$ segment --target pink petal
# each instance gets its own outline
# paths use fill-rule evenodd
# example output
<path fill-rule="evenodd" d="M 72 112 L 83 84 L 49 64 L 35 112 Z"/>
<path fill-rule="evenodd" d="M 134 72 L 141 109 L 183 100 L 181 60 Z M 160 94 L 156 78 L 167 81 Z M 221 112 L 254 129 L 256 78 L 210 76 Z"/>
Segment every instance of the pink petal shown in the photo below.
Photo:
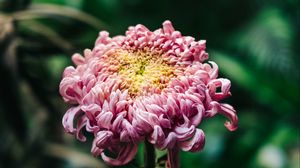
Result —
<path fill-rule="evenodd" d="M 126 144 L 118 151 L 111 151 L 117 153 L 118 156 L 116 158 L 112 158 L 108 156 L 103 152 L 101 154 L 103 160 L 107 163 L 112 166 L 118 166 L 126 164 L 133 159 L 137 152 L 138 146 L 134 144 Z"/>
<path fill-rule="evenodd" d="M 86 137 L 83 135 L 81 130 L 86 126 L 87 120 L 88 120 L 86 116 L 81 116 L 83 117 L 80 117 L 77 123 L 76 136 L 77 139 L 83 142 L 84 141 L 86 141 Z"/>
<path fill-rule="evenodd" d="M 76 131 L 76 127 L 75 129 L 73 123 L 75 118 L 79 116 L 79 115 L 83 113 L 80 109 L 80 106 L 75 106 L 77 107 L 72 107 L 67 111 L 63 117 L 62 123 L 66 132 L 71 133 L 75 133 Z"/>
<path fill-rule="evenodd" d="M 107 144 L 108 145 L 112 142 L 110 141 L 112 136 L 113 136 L 113 133 L 110 131 L 100 131 L 98 132 L 97 133 L 93 142 L 95 145 L 96 146 L 100 148 L 107 148 Z"/>
<path fill-rule="evenodd" d="M 97 118 L 97 125 L 103 128 L 109 129 L 110 127 L 111 129 L 111 124 L 113 123 L 111 123 L 113 116 L 114 115 L 110 112 L 109 111 L 107 112 L 102 111 L 97 117 L 96 120 Z"/>
<path fill-rule="evenodd" d="M 153 131 L 151 135 L 148 139 L 150 143 L 154 144 L 158 143 L 162 143 L 164 141 L 165 137 L 165 135 L 161 127 L 157 125 L 155 125 Z"/>
<path fill-rule="evenodd" d="M 73 61 L 75 65 L 80 65 L 85 63 L 85 61 L 84 57 L 83 57 L 79 54 L 77 53 L 72 56 L 72 61 Z"/>
<path fill-rule="evenodd" d="M 195 136 L 194 134 L 193 138 L 187 141 L 181 142 L 179 142 L 179 145 L 182 150 L 185 151 L 195 152 L 200 150 L 203 149 L 205 142 L 205 136 L 202 130 L 200 129 L 196 129 Z"/>
<path fill-rule="evenodd" d="M 221 106 L 220 113 L 224 115 L 230 119 L 230 123 L 229 121 L 226 121 L 225 126 L 226 126 L 228 130 L 233 131 L 237 129 L 238 127 L 238 118 L 236 114 L 236 112 L 233 108 L 233 107 L 228 104 L 221 104 Z"/>

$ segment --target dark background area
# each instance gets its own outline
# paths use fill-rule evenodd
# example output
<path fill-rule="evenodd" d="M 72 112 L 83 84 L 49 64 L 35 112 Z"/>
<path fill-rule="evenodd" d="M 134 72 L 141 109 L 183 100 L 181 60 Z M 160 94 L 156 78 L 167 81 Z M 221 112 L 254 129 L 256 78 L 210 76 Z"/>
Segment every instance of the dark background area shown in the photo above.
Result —
<path fill-rule="evenodd" d="M 72 65 L 70 57 L 75 52 L 81 53 L 86 48 L 92 48 L 99 31 L 108 30 L 112 36 L 125 33 L 129 25 L 143 24 L 151 30 L 159 28 L 164 20 L 171 20 L 175 28 L 185 35 L 193 36 L 198 40 L 207 39 L 207 50 L 210 56 L 210 60 L 215 61 L 220 67 L 220 76 L 228 78 L 232 81 L 232 96 L 226 100 L 236 108 L 239 118 L 239 129 L 234 132 L 227 131 L 223 124 L 226 119 L 220 116 L 204 121 L 200 126 L 206 134 L 206 144 L 203 151 L 196 153 L 181 152 L 181 167 L 186 168 L 210 167 L 283 168 L 288 167 L 295 168 L 299 167 L 299 102 L 299 87 L 300 19 L 300 2 L 296 0 L 220 0 L 216 1 L 202 0 L 89 0 L 0 0 L 0 162 L 0 167 L 6 168 L 15 167 L 25 168 L 54 167 L 70 168 L 97 167 L 107 167 L 99 158 L 95 158 L 90 154 L 91 138 L 85 143 L 80 143 L 73 137 L 63 132 L 61 121 L 67 106 L 57 92 L 63 69 L 67 66 Z M 124 167 L 141 167 L 143 163 L 143 150 L 141 145 L 137 158 Z M 157 151 L 160 156 L 163 152 Z"/>

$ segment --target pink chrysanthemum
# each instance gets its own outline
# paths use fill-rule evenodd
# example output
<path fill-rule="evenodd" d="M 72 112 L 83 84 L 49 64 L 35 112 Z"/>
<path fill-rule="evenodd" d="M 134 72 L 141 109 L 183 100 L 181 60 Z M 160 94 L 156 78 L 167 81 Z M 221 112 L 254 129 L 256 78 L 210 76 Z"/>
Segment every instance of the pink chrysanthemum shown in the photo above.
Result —
<path fill-rule="evenodd" d="M 205 40 L 195 41 L 193 37 L 183 36 L 179 31 L 175 31 L 170 21 L 164 21 L 163 28 L 152 32 L 142 25 L 130 27 L 125 36 L 118 36 L 110 38 L 108 33 L 104 31 L 100 33 L 93 50 L 84 50 L 84 57 L 75 53 L 72 58 L 77 67 L 66 67 L 60 86 L 60 92 L 64 100 L 74 105 L 66 113 L 63 118 L 63 125 L 66 131 L 75 135 L 79 140 L 84 141 L 86 137 L 80 132 L 83 128 L 94 135 L 92 153 L 96 156 L 101 155 L 104 161 L 112 165 L 120 165 L 128 163 L 135 155 L 137 151 L 137 146 L 140 141 L 146 139 L 160 149 L 168 149 L 179 148 L 185 151 L 200 151 L 204 145 L 204 132 L 197 127 L 204 118 L 212 117 L 218 113 L 223 114 L 231 120 L 224 125 L 231 131 L 237 128 L 237 117 L 234 109 L 229 105 L 218 102 L 230 95 L 230 80 L 218 77 L 218 67 L 214 62 L 202 63 L 209 58 L 205 50 Z M 105 152 L 109 152 L 116 157 L 108 157 Z M 73 125 L 75 119 L 78 123 L 75 129 Z"/>

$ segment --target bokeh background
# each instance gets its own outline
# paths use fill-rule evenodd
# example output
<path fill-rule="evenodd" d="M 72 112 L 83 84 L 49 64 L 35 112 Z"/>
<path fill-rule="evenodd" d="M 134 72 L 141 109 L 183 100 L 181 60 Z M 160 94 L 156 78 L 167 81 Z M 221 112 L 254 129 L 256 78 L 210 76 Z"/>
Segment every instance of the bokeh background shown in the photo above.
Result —
<path fill-rule="evenodd" d="M 218 63 L 220 67 L 220 76 L 232 79 L 232 96 L 227 101 L 237 108 L 239 119 L 239 129 L 234 132 L 228 132 L 224 126 L 225 118 L 220 116 L 205 121 L 199 126 L 206 132 L 206 146 L 202 152 L 194 153 L 181 152 L 181 167 L 186 168 L 238 167 L 253 168 L 299 168 L 299 102 L 299 87 L 300 19 L 300 3 L 296 0 L 220 0 L 216 1 L 206 0 L 83 0 L 0 0 L 0 146 L 0 168 L 36 168 L 45 167 L 70 168 L 107 167 L 99 158 L 95 158 L 90 154 L 91 138 L 85 143 L 80 143 L 73 137 L 64 133 L 61 123 L 61 119 L 67 107 L 58 93 L 58 87 L 63 69 L 67 66 L 72 65 L 70 58 L 73 53 L 77 52 L 81 53 L 86 48 L 92 48 L 95 40 L 100 30 L 108 30 L 111 35 L 123 34 L 128 26 L 141 23 L 153 30 L 159 28 L 164 20 L 169 19 L 182 34 L 193 36 L 197 39 L 206 39 L 210 59 Z M 143 166 L 143 150 L 141 145 L 137 158 L 123 167 L 134 168 Z M 158 152 L 159 157 L 164 157 L 165 152 Z"/>

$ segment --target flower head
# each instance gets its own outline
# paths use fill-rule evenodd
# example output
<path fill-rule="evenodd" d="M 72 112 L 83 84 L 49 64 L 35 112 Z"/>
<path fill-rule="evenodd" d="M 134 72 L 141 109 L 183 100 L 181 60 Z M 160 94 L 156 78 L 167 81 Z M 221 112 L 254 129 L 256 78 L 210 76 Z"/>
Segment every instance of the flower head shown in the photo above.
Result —
<path fill-rule="evenodd" d="M 112 165 L 121 165 L 131 161 L 137 151 L 137 146 L 140 141 L 146 139 L 160 149 L 169 149 L 175 146 L 185 151 L 200 151 L 204 145 L 204 132 L 198 126 L 204 118 L 212 117 L 218 113 L 223 114 L 231 120 L 224 124 L 230 130 L 235 130 L 237 126 L 237 117 L 234 109 L 229 105 L 218 102 L 230 95 L 230 80 L 218 77 L 218 66 L 213 62 L 203 63 L 208 59 L 208 55 L 205 51 L 205 40 L 196 41 L 193 37 L 181 35 L 180 31 L 175 31 L 170 21 L 164 21 L 162 29 L 158 29 L 152 32 L 142 25 L 130 27 L 125 36 L 116 36 L 111 38 L 108 33 L 104 31 L 100 32 L 93 50 L 84 50 L 84 57 L 75 53 L 72 58 L 77 67 L 66 67 L 60 86 L 60 92 L 64 100 L 74 105 L 64 114 L 63 124 L 66 131 L 76 136 L 79 140 L 84 141 L 86 137 L 80 132 L 83 128 L 87 131 L 93 133 L 94 137 L 92 152 L 95 156 L 101 155 L 104 161 Z M 106 156 L 107 151 L 114 153 L 115 157 Z M 72 125 L 75 118 L 77 122 L 76 128 Z"/>

